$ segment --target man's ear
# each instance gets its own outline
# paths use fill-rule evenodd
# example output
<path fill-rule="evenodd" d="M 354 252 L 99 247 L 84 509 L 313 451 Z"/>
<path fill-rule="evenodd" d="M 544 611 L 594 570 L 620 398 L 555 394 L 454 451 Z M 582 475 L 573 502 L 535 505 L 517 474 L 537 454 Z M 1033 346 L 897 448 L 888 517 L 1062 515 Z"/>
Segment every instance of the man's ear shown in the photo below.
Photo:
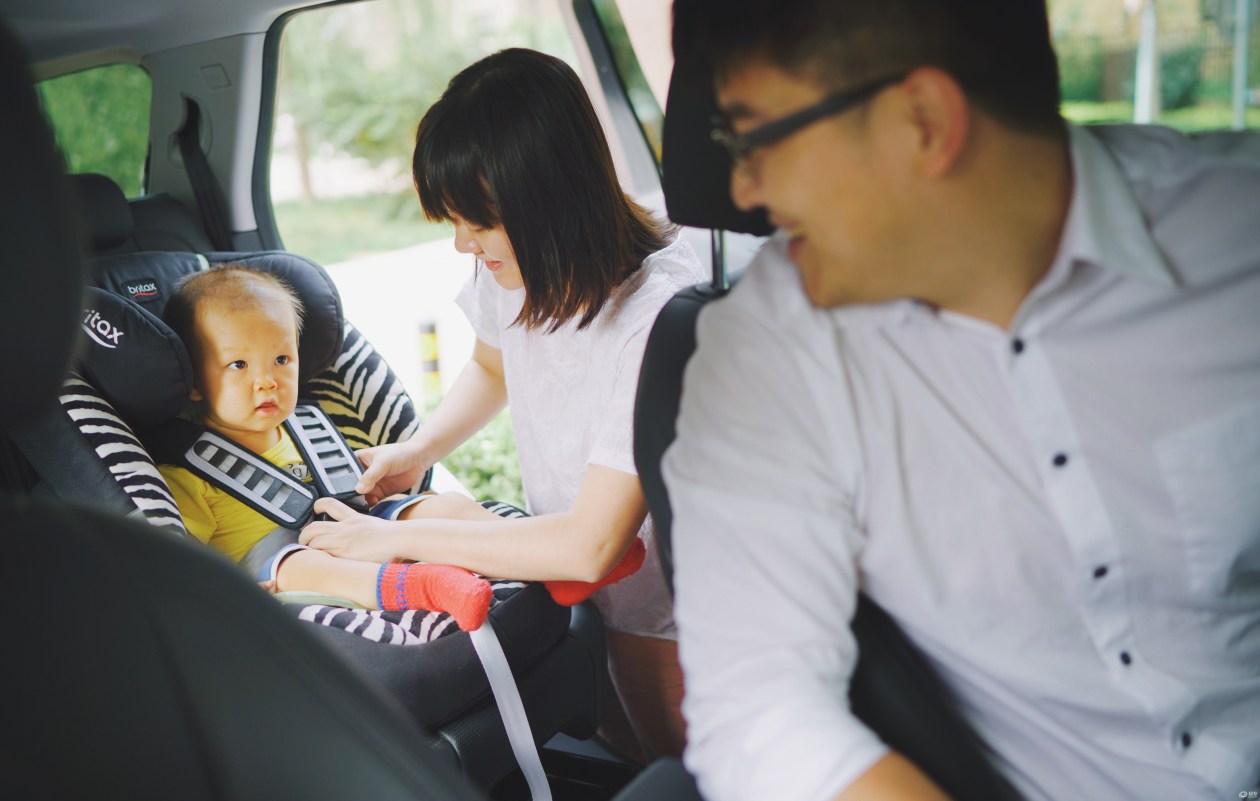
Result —
<path fill-rule="evenodd" d="M 971 109 L 967 96 L 955 78 L 948 73 L 934 67 L 922 67 L 910 72 L 903 84 L 911 104 L 912 120 L 917 133 L 916 170 L 925 177 L 934 178 L 943 176 L 953 169 L 966 145 L 971 130 Z"/>

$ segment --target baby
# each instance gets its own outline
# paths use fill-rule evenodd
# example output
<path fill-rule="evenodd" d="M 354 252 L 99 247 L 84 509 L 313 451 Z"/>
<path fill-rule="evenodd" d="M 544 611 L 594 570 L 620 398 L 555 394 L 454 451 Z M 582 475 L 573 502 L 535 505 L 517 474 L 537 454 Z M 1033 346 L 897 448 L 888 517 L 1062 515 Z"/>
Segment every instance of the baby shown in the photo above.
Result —
<path fill-rule="evenodd" d="M 191 395 L 199 422 L 303 480 L 309 480 L 307 467 L 282 424 L 296 408 L 298 391 L 298 338 L 304 312 L 293 290 L 275 275 L 225 264 L 187 277 L 177 286 L 163 316 L 187 346 L 194 368 L 194 388 Z M 377 563 L 347 559 L 298 545 L 288 545 L 268 561 L 261 578 L 271 590 L 317 592 L 344 598 L 370 609 L 424 609 L 448 611 L 462 630 L 478 629 L 487 615 L 492 593 L 489 582 L 461 568 L 446 565 Z M 257 543 L 277 527 L 273 521 L 179 465 L 158 466 L 171 490 L 190 534 L 239 562 Z"/>

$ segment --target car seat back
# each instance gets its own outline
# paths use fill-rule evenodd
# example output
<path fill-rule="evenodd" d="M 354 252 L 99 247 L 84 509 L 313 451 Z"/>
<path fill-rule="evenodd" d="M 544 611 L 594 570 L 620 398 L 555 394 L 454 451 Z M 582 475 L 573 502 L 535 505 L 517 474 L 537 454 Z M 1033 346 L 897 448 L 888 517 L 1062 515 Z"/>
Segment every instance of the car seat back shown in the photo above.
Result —
<path fill-rule="evenodd" d="M 166 194 L 148 195 L 129 201 L 116 183 L 106 176 L 94 173 L 82 173 L 71 176 L 72 185 L 84 209 L 90 212 L 90 245 L 92 252 L 102 255 L 156 251 L 209 252 L 215 250 L 205 232 L 180 201 Z"/>

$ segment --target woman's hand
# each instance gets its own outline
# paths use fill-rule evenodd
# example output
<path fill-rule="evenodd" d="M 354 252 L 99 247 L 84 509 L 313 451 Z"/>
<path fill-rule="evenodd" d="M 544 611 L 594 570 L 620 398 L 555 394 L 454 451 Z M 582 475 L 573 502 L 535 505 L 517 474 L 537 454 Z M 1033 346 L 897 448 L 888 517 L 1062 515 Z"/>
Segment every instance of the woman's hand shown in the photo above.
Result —
<path fill-rule="evenodd" d="M 359 513 L 333 498 L 321 498 L 315 502 L 315 512 L 329 515 L 334 520 L 310 522 L 300 533 L 299 542 L 338 557 L 370 562 L 386 563 L 395 560 L 396 552 L 393 544 L 396 538 L 395 523 Z"/>
<path fill-rule="evenodd" d="M 356 492 L 365 496 L 370 506 L 374 505 L 387 496 L 410 491 L 431 464 L 424 456 L 423 452 L 410 442 L 389 444 L 357 451 L 356 455 L 365 469 L 356 486 Z"/>

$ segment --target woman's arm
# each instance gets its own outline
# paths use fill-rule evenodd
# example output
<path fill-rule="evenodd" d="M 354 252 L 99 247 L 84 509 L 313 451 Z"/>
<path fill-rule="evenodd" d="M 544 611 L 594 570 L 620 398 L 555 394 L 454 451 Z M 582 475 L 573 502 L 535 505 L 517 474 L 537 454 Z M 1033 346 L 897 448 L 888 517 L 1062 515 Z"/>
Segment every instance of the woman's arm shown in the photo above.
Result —
<path fill-rule="evenodd" d="M 329 514 L 338 521 L 310 523 L 301 533 L 301 542 L 343 557 L 382 562 L 405 559 L 460 566 L 482 575 L 530 580 L 571 580 L 592 582 L 603 578 L 622 559 L 648 512 L 637 475 L 595 465 L 588 467 L 572 509 L 565 512 L 508 520 L 480 508 L 475 502 L 440 496 L 416 506 L 413 518 L 390 523 L 357 513 L 332 499 L 320 499 L 315 510 Z M 459 519 L 432 519 L 424 515 L 440 513 L 445 502 L 462 506 L 443 513 Z"/>
<path fill-rule="evenodd" d="M 365 469 L 356 489 L 373 503 L 390 494 L 405 491 L 414 485 L 424 471 L 443 458 L 491 420 L 506 404 L 507 399 L 501 351 L 477 339 L 471 360 L 460 373 L 448 393 L 430 417 L 407 442 L 364 449 L 357 454 Z"/>

